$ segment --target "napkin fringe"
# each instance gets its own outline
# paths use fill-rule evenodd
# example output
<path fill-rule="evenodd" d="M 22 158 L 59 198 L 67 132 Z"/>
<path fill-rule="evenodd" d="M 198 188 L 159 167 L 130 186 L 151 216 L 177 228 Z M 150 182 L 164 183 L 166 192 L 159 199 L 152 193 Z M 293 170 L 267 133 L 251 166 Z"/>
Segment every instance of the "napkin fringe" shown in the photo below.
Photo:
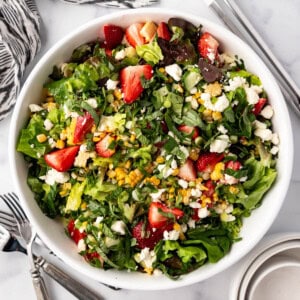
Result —
<path fill-rule="evenodd" d="M 20 89 L 20 82 L 25 70 L 26 65 L 33 59 L 40 48 L 40 39 L 39 35 L 40 19 L 36 4 L 33 0 L 2 0 L 0 3 L 0 81 L 0 120 L 4 119 L 9 113 L 13 107 Z"/>
<path fill-rule="evenodd" d="M 137 8 L 151 5 L 155 4 L 159 1 L 157 0 L 62 0 L 60 1 L 67 2 L 73 4 L 94 4 L 105 7 L 118 8 Z"/>

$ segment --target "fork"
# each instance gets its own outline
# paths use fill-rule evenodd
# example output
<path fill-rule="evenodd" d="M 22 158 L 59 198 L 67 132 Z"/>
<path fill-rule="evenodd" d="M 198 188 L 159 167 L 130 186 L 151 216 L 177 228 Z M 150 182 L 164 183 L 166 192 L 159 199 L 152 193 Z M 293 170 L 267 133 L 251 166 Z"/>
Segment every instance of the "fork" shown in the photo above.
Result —
<path fill-rule="evenodd" d="M 68 274 L 58 267 L 51 263 L 46 261 L 43 257 L 39 256 L 38 257 L 33 254 L 35 264 L 38 268 L 42 268 L 44 272 L 61 285 L 68 290 L 68 291 L 79 299 L 86 300 L 98 300 L 103 299 L 98 295 L 97 295 L 92 291 L 81 283 L 75 279 L 69 276 Z M 21 236 L 16 228 L 16 221 L 14 217 L 10 214 L 0 210 L 0 252 L 1 250 L 1 224 L 3 227 L 2 232 L 5 230 L 11 233 L 15 236 Z M 3 251 L 18 251 L 27 254 L 26 249 L 19 243 L 17 239 L 10 235 L 10 240 L 6 241 L 6 245 L 3 249 Z M 4 195 L 0 195 L 2 199 L 6 196 Z M 5 238 L 3 234 L 2 236 L 5 244 Z M 20 208 L 25 216 L 26 216 L 22 208 Z"/>
<path fill-rule="evenodd" d="M 18 202 L 17 197 L 14 193 L 9 193 L 6 195 L 0 195 L 1 198 L 6 204 L 8 206 L 15 217 L 20 234 L 20 236 L 24 239 L 31 269 L 30 270 L 31 275 L 34 288 L 35 288 L 36 296 L 38 300 L 46 300 L 50 299 L 43 279 L 41 276 L 39 269 L 36 265 L 33 256 L 32 249 L 32 245 L 34 240 L 36 236 L 36 231 L 32 228 L 30 223 L 20 205 Z"/>

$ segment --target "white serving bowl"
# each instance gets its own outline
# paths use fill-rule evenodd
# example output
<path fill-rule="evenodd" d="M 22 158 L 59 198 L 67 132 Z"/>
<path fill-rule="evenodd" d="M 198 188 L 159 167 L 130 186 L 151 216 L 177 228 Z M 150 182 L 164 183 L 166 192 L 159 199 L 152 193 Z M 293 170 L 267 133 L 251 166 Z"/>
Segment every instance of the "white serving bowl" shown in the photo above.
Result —
<path fill-rule="evenodd" d="M 289 184 L 292 170 L 293 148 L 292 133 L 290 120 L 285 102 L 280 90 L 272 75 L 258 56 L 241 40 L 225 28 L 198 16 L 159 8 L 147 8 L 149 9 L 125 10 L 93 20 L 85 25 L 80 27 L 53 46 L 37 64 L 25 83 L 18 99 L 11 122 L 9 151 L 10 155 L 10 164 L 16 190 L 21 199 L 22 204 L 41 238 L 54 253 L 69 265 L 78 271 L 87 276 L 107 284 L 129 289 L 154 290 L 175 288 L 195 283 L 206 279 L 220 272 L 235 263 L 253 248 L 264 235 L 273 222 L 279 211 L 284 200 Z M 152 20 L 156 22 L 165 21 L 174 16 L 183 18 L 197 25 L 201 24 L 219 40 L 222 46 L 222 50 L 239 56 L 244 59 L 247 69 L 257 74 L 261 79 L 275 112 L 273 119 L 274 129 L 278 133 L 280 138 L 277 181 L 265 197 L 261 206 L 255 210 L 250 218 L 245 219 L 241 233 L 242 241 L 234 244 L 229 254 L 216 264 L 208 264 L 189 274 L 182 276 L 179 280 L 174 281 L 162 276 L 151 276 L 139 273 L 113 270 L 105 271 L 91 267 L 77 252 L 76 245 L 67 237 L 61 224 L 44 216 L 34 200 L 33 194 L 26 183 L 27 173 L 27 166 L 21 154 L 16 152 L 16 145 L 20 130 L 26 123 L 29 116 L 28 105 L 32 103 L 39 103 L 42 86 L 51 72 L 53 65 L 62 63 L 70 57 L 73 49 L 82 44 L 96 39 L 99 35 L 104 24 L 111 23 L 125 27 L 134 22 Z"/>

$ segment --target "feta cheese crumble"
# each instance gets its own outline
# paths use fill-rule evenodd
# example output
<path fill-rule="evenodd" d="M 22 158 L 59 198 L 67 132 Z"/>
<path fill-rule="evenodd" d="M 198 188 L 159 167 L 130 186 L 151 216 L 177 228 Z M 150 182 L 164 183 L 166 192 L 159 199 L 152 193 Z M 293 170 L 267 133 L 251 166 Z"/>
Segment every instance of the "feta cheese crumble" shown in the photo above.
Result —
<path fill-rule="evenodd" d="M 165 67 L 165 71 L 176 81 L 180 81 L 182 74 L 182 70 L 179 65 L 175 64 L 171 64 L 173 65 L 169 65 Z"/>
<path fill-rule="evenodd" d="M 126 233 L 126 224 L 121 220 L 117 220 L 119 221 L 115 221 L 111 226 L 111 229 L 117 233 L 119 233 L 121 235 L 125 235 Z"/>
<path fill-rule="evenodd" d="M 46 183 L 50 185 L 55 185 L 53 184 L 58 183 L 62 184 L 68 182 L 70 178 L 69 173 L 65 172 L 59 172 L 54 169 L 49 169 L 51 170 L 48 170 L 45 176 L 41 176 L 39 177 L 40 179 L 45 181 Z"/>
<path fill-rule="evenodd" d="M 229 139 L 228 135 L 222 134 L 224 135 L 219 135 L 210 145 L 210 152 L 223 153 L 229 145 Z"/>

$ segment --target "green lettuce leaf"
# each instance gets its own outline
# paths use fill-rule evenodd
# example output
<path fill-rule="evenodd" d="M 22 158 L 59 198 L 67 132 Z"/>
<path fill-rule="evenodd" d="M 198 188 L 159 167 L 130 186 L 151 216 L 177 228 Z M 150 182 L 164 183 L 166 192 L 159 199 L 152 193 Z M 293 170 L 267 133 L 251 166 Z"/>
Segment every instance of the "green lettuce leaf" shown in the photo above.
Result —
<path fill-rule="evenodd" d="M 164 58 L 161 49 L 156 41 L 154 41 L 148 44 L 140 45 L 136 46 L 136 49 L 138 56 L 142 57 L 146 62 L 152 65 L 154 65 Z"/>
<path fill-rule="evenodd" d="M 71 191 L 67 199 L 66 208 L 64 209 L 68 212 L 69 211 L 74 211 L 78 210 L 80 206 L 82 201 L 82 197 L 86 184 L 86 180 L 82 181 L 84 182 L 77 182 L 72 186 Z"/>
<path fill-rule="evenodd" d="M 41 115 L 37 114 L 34 114 L 31 118 L 26 128 L 22 129 L 20 135 L 19 140 L 17 146 L 17 151 L 21 152 L 33 158 L 37 159 L 41 156 L 45 154 L 47 147 L 44 143 L 39 143 L 37 139 L 36 138 L 38 134 L 47 134 L 47 132 L 44 127 L 44 120 Z"/>

